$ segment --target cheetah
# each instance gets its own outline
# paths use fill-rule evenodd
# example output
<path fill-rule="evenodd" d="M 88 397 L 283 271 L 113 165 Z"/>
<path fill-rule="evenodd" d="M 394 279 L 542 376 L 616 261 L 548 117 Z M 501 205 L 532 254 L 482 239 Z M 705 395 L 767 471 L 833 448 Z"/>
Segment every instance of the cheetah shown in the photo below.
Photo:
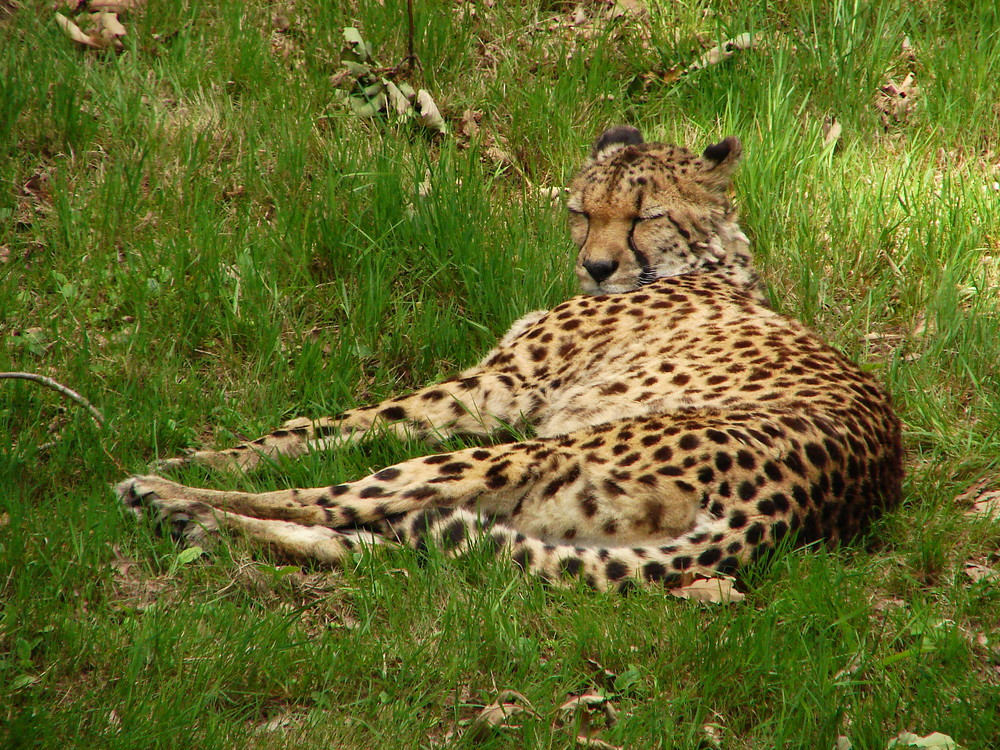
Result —
<path fill-rule="evenodd" d="M 838 542 L 861 532 L 875 515 L 899 502 L 902 473 L 900 425 L 887 394 L 871 377 L 799 322 L 772 311 L 728 194 L 743 147 L 734 136 L 709 146 L 699 155 L 681 146 L 645 142 L 637 129 L 617 126 L 601 135 L 568 192 L 569 225 L 578 253 L 574 270 L 584 294 L 518 320 L 481 362 L 451 379 L 378 404 L 319 419 L 293 419 L 267 436 L 225 451 L 202 451 L 163 463 L 168 468 L 191 463 L 248 471 L 268 459 L 341 446 L 384 433 L 436 442 L 456 435 L 487 436 L 518 428 L 533 430 L 534 437 L 418 457 L 336 486 L 255 493 L 190 488 L 157 476 L 134 476 L 115 487 L 125 506 L 158 519 L 184 544 L 201 544 L 222 529 L 239 532 L 291 559 L 334 564 L 362 548 L 383 544 L 434 545 L 457 557 L 478 543 L 552 583 L 571 585 L 578 581 L 600 590 L 646 584 L 674 587 L 701 576 L 731 573 L 773 549 L 782 540 Z"/>

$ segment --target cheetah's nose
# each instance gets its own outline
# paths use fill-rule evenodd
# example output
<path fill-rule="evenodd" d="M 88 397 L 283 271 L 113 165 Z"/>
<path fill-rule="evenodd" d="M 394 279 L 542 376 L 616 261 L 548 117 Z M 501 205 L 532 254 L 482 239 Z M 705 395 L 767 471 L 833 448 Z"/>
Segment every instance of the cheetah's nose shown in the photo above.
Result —
<path fill-rule="evenodd" d="M 617 269 L 619 265 L 617 261 L 587 261 L 582 264 L 585 269 L 597 283 L 601 283 L 613 274 Z"/>

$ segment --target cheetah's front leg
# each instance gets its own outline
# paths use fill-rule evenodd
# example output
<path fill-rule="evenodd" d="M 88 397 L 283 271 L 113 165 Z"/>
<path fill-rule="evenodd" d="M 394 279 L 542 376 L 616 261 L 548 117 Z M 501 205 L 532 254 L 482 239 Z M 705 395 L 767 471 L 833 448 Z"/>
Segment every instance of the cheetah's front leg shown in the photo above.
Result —
<path fill-rule="evenodd" d="M 324 450 L 360 441 L 382 430 L 406 439 L 419 439 L 436 442 L 458 434 L 471 435 L 487 435 L 501 428 L 529 423 L 545 402 L 535 389 L 527 387 L 521 377 L 504 373 L 481 372 L 474 368 L 461 376 L 373 406 L 350 410 L 336 416 L 315 419 L 299 418 L 288 421 L 279 429 L 258 439 L 221 451 L 201 450 L 187 457 L 163 460 L 155 465 L 158 471 L 195 463 L 214 468 L 249 470 L 259 465 L 263 458 L 280 456 L 295 457 L 311 450 Z"/>

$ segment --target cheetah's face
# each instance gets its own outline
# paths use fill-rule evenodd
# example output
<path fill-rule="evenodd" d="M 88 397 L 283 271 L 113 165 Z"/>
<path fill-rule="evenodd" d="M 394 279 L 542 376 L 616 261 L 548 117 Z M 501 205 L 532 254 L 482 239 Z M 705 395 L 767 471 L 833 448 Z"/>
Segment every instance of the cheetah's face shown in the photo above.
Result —
<path fill-rule="evenodd" d="M 741 155 L 740 141 L 733 136 L 709 147 L 699 156 L 680 146 L 643 142 L 641 134 L 635 128 L 620 127 L 607 130 L 593 146 L 591 157 L 571 184 L 568 205 L 571 234 L 579 249 L 575 270 L 583 292 L 597 294 L 629 291 L 660 277 L 716 268 L 727 263 L 727 224 L 734 226 L 735 219 L 725 192 Z"/>

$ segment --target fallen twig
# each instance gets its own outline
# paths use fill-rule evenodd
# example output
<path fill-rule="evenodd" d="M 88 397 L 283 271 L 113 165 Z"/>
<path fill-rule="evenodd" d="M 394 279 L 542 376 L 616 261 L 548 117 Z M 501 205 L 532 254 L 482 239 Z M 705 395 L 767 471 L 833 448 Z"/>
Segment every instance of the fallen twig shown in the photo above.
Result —
<path fill-rule="evenodd" d="M 21 379 L 33 381 L 46 386 L 73 400 L 87 409 L 100 427 L 104 426 L 104 419 L 100 411 L 85 398 L 73 390 L 46 376 L 33 373 L 21 372 L 0 372 L 0 379 Z"/>

